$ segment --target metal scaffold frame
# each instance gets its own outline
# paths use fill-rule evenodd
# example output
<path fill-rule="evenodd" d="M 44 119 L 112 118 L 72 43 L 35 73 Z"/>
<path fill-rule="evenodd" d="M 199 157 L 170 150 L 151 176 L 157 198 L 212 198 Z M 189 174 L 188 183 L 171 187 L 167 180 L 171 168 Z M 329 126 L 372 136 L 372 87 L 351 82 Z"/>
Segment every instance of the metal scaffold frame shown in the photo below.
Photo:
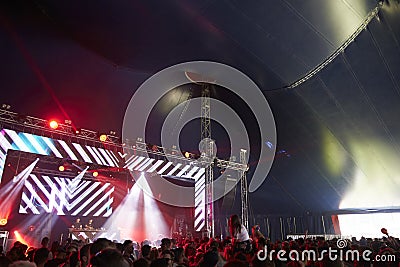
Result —
<path fill-rule="evenodd" d="M 204 153 L 206 158 L 211 159 L 214 154 L 214 143 L 211 138 L 211 118 L 210 95 L 210 84 L 202 84 L 201 107 L 201 140 L 203 147 L 201 152 Z M 214 214 L 213 201 L 214 203 L 213 194 L 213 167 L 211 162 L 206 163 L 205 181 L 206 189 L 205 193 L 206 195 L 206 209 L 205 222 L 207 234 L 209 237 L 214 235 Z"/>
<path fill-rule="evenodd" d="M 53 138 L 55 136 L 61 139 L 75 140 L 83 142 L 92 142 L 120 149 L 134 149 L 138 152 L 142 151 L 154 157 L 163 157 L 174 158 L 183 162 L 193 162 L 198 159 L 200 163 L 205 169 L 205 182 L 206 186 L 205 195 L 206 208 L 205 217 L 205 229 L 203 229 L 209 237 L 214 236 L 214 193 L 213 189 L 214 171 L 213 167 L 218 167 L 238 171 L 238 176 L 241 180 L 241 192 L 242 220 L 244 225 L 248 228 L 248 193 L 246 173 L 248 169 L 246 162 L 246 150 L 241 150 L 240 157 L 240 162 L 229 161 L 216 158 L 214 154 L 215 143 L 211 138 L 211 118 L 210 95 L 210 85 L 204 83 L 201 98 L 201 138 L 202 142 L 201 155 L 191 155 L 192 158 L 183 157 L 175 148 L 164 148 L 160 146 L 151 145 L 152 149 L 149 149 L 149 145 L 138 139 L 134 144 L 128 140 L 122 143 L 120 138 L 111 134 L 107 134 L 107 140 L 103 141 L 99 140 L 99 132 L 85 129 L 77 129 L 70 123 L 58 123 L 58 129 L 50 129 L 48 120 L 22 115 L 0 107 L 0 126 L 16 130 Z"/>
<path fill-rule="evenodd" d="M 213 170 L 214 164 L 219 167 L 237 170 L 239 175 L 241 186 L 241 216 L 242 222 L 248 229 L 248 186 L 246 173 L 248 169 L 247 163 L 247 150 L 241 149 L 240 153 L 240 163 L 236 163 L 234 162 L 221 160 L 217 158 L 213 159 L 214 155 L 214 146 L 215 144 L 211 137 L 211 116 L 210 93 L 210 84 L 202 84 L 201 105 L 201 138 L 203 147 L 202 151 L 207 159 L 211 161 L 206 166 L 205 178 L 206 190 L 206 202 L 207 200 L 206 209 L 206 230 L 209 237 L 214 237 L 214 209 L 213 205 L 214 201 L 213 182 Z"/>
<path fill-rule="evenodd" d="M 66 137 L 71 137 L 85 141 L 101 142 L 102 144 L 116 146 L 121 146 L 120 138 L 111 134 L 107 134 L 107 140 L 103 141 L 99 141 L 99 134 L 101 133 L 95 131 L 73 127 L 71 124 L 62 123 L 58 123 L 58 129 L 51 129 L 49 126 L 49 121 L 44 119 L 37 118 L 35 117 L 22 115 L 8 110 L 0 108 L 0 123 L 15 127 L 16 126 L 22 129 L 28 128 L 32 131 L 40 131 L 44 135 L 58 135 Z"/>

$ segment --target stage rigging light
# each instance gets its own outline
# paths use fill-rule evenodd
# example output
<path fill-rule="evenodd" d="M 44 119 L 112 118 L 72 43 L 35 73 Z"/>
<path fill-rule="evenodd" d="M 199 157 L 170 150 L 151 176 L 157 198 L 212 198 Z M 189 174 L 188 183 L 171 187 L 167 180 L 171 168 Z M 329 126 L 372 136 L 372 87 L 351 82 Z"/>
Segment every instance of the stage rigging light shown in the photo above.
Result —
<path fill-rule="evenodd" d="M 57 121 L 55 120 L 51 120 L 49 123 L 50 128 L 54 129 L 54 130 L 58 128 L 58 126 L 59 126 Z"/>
<path fill-rule="evenodd" d="M 59 171 L 63 172 L 65 169 L 66 168 L 62 165 L 60 165 L 58 169 L 59 169 Z"/>
<path fill-rule="evenodd" d="M 185 157 L 188 158 L 190 157 L 190 153 L 189 152 L 185 152 Z"/>
<path fill-rule="evenodd" d="M 6 104 L 2 104 L 2 109 L 4 109 L 8 110 L 12 107 L 10 105 Z"/>
<path fill-rule="evenodd" d="M 100 174 L 96 171 L 95 171 L 92 173 L 93 177 L 96 177 Z"/>
<path fill-rule="evenodd" d="M 1 220 L 0 218 L 0 226 L 5 226 L 7 224 L 8 220 L 6 218 L 2 218 Z"/>
<path fill-rule="evenodd" d="M 105 142 L 107 139 L 107 135 L 105 134 L 101 134 L 99 135 L 99 139 L 101 142 Z"/>

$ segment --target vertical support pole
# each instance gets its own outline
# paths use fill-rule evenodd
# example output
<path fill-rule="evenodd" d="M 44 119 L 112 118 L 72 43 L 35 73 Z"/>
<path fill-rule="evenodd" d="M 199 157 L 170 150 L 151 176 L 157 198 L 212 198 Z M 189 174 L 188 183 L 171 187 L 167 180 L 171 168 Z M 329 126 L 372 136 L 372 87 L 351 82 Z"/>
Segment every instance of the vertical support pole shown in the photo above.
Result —
<path fill-rule="evenodd" d="M 246 172 L 245 170 L 241 170 L 240 172 L 239 170 L 241 185 L 241 218 L 242 224 L 247 228 L 245 229 L 249 229 L 248 212 L 248 188 Z M 247 152 L 245 149 L 241 149 L 240 152 L 240 163 L 245 164 L 246 164 L 246 156 Z"/>
<path fill-rule="evenodd" d="M 207 160 L 206 161 L 207 166 L 205 166 L 206 170 L 205 174 L 206 194 L 206 230 L 209 237 L 214 237 L 214 216 L 213 201 L 214 203 L 213 194 L 213 169 L 212 165 L 214 152 L 214 143 L 211 138 L 211 120 L 210 93 L 210 84 L 202 84 L 201 110 L 201 139 L 203 146 L 206 146 L 202 150 L 204 153 Z"/>
<path fill-rule="evenodd" d="M 206 180 L 206 202 L 207 200 L 206 207 L 206 223 L 208 235 L 208 237 L 214 237 L 214 213 L 213 200 L 214 202 L 213 195 L 214 197 L 213 188 L 213 168 L 211 164 L 210 165 L 206 167 L 206 172 L 205 176 Z M 208 145 L 209 146 L 208 151 L 212 153 L 213 151 L 214 142 L 211 139 Z M 210 156 L 212 155 L 214 154 L 210 154 Z"/>

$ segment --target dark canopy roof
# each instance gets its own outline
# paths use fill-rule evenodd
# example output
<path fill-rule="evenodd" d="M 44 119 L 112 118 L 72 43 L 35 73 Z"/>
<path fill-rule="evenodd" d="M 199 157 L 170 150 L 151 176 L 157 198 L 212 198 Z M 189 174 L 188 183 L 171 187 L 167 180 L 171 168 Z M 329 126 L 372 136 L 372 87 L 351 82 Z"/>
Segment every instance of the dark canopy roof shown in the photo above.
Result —
<path fill-rule="evenodd" d="M 400 206 L 396 193 L 400 188 L 400 126 L 398 119 L 400 112 L 400 7 L 398 1 L 347 0 L 341 1 L 214 1 L 74 1 L 19 0 L 1 2 L 0 50 L 3 68 L 0 74 L 2 85 L 1 101 L 10 104 L 13 111 L 43 118 L 69 118 L 78 126 L 90 129 L 121 131 L 125 108 L 137 88 L 147 79 L 160 70 L 178 63 L 197 60 L 206 60 L 224 63 L 238 69 L 250 77 L 264 93 L 274 114 L 277 130 L 276 158 L 268 177 L 260 189 L 249 195 L 254 214 L 287 214 L 307 212 L 334 212 L 340 208 L 363 207 L 396 208 Z M 254 166 L 260 149 L 266 149 L 263 141 L 252 142 L 251 161 Z M 381 201 L 366 202 L 371 194 L 382 194 Z M 251 116 L 243 115 L 248 124 L 255 123 Z"/>

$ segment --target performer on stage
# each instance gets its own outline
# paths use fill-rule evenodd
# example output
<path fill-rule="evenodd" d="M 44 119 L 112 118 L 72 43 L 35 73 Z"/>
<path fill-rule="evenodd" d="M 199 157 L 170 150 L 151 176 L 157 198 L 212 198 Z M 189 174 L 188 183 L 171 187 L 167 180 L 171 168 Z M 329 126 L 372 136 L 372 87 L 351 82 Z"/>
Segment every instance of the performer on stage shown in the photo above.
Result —
<path fill-rule="evenodd" d="M 94 228 L 93 224 L 93 220 L 91 219 L 90 218 L 88 222 L 85 226 L 85 229 L 89 230 L 93 230 Z"/>
<path fill-rule="evenodd" d="M 75 222 L 71 225 L 71 228 L 80 229 L 82 229 L 82 224 L 80 220 L 80 218 L 77 218 Z"/>

